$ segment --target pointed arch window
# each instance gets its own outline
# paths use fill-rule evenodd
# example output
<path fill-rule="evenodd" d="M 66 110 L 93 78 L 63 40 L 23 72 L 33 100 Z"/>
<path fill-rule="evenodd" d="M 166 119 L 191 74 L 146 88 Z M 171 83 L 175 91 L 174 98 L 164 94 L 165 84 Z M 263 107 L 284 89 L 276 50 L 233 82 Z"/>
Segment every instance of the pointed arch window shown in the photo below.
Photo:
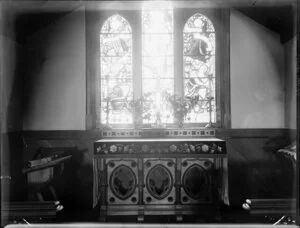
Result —
<path fill-rule="evenodd" d="M 177 128 L 194 128 L 203 127 L 230 128 L 231 124 L 230 105 L 230 86 L 229 55 L 230 51 L 229 32 L 229 10 L 219 9 L 191 9 L 166 7 L 167 8 L 147 8 L 127 10 L 114 10 L 86 11 L 86 29 L 87 53 L 86 57 L 87 69 L 87 116 L 86 121 L 87 129 L 99 129 L 108 127 L 116 129 L 123 128 L 148 128 L 152 127 Z"/>
<path fill-rule="evenodd" d="M 128 103 L 133 99 L 132 54 L 132 32 L 131 27 L 125 18 L 117 14 L 108 18 L 103 25 L 100 32 L 100 105 L 98 109 L 101 124 L 108 125 L 112 124 L 114 125 L 131 124 L 133 120 L 132 115 L 128 109 Z"/>
<path fill-rule="evenodd" d="M 216 69 L 215 71 L 216 51 L 215 28 L 211 21 L 205 16 L 199 13 L 196 13 L 188 19 L 184 26 L 183 33 L 183 72 L 184 94 L 185 99 L 190 100 L 195 103 L 190 106 L 192 107 L 189 111 L 184 120 L 185 123 L 202 123 L 211 124 L 216 122 Z"/>

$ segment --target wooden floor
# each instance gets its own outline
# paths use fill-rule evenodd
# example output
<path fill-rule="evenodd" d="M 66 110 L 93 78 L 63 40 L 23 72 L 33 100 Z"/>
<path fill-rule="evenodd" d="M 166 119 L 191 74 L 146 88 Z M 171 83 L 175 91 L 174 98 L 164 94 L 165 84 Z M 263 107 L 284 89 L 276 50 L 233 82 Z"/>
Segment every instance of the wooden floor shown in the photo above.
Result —
<path fill-rule="evenodd" d="M 143 224 L 186 224 L 244 224 L 242 225 L 258 224 L 271 225 L 275 223 L 280 219 L 281 215 L 269 217 L 262 215 L 252 215 L 247 211 L 243 210 L 240 206 L 235 207 L 231 206 L 232 207 L 225 207 L 221 208 L 220 213 L 216 216 L 207 217 L 195 216 L 184 216 L 182 221 L 180 222 L 177 221 L 175 216 L 156 216 L 145 216 L 144 219 Z M 65 224 L 74 223 L 79 223 L 100 224 L 99 219 L 99 208 L 90 209 L 82 208 L 82 209 L 74 207 L 75 208 L 64 208 L 64 210 L 57 214 L 56 220 L 50 222 L 53 223 Z M 142 222 L 138 222 L 136 216 L 113 216 L 107 217 L 106 224 L 139 224 Z M 30 223 L 32 221 L 27 221 Z"/>

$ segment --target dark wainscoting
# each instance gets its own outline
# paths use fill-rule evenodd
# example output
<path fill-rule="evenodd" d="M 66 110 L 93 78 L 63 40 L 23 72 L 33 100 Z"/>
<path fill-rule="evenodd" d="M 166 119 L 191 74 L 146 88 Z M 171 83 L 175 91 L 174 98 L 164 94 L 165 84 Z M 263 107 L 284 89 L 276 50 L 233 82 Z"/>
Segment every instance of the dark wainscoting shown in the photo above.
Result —
<path fill-rule="evenodd" d="M 8 132 L 2 133 L 1 138 L 2 149 L 1 152 L 1 192 L 2 200 L 7 201 L 16 201 L 24 199 L 26 195 L 26 184 L 24 180 L 24 176 L 22 175 L 23 159 L 23 151 L 22 136 L 22 132 L 18 131 L 13 132 Z"/>
<path fill-rule="evenodd" d="M 227 140 L 229 182 L 229 193 L 231 205 L 240 205 L 244 202 L 245 198 L 291 198 L 295 192 L 294 187 L 294 172 L 289 160 L 281 158 L 274 152 L 290 143 L 296 139 L 296 130 L 282 129 L 218 129 L 216 132 L 216 137 Z M 78 204 L 90 207 L 92 206 L 93 165 L 92 161 L 93 151 L 93 141 L 100 139 L 100 132 L 94 131 L 24 131 L 23 134 L 24 147 L 23 152 L 23 158 L 25 162 L 33 158 L 39 147 L 77 147 L 81 153 L 74 154 L 74 159 L 76 166 L 73 174 L 76 175 L 78 182 L 76 187 L 71 190 L 76 192 L 73 194 L 78 197 L 77 199 Z"/>

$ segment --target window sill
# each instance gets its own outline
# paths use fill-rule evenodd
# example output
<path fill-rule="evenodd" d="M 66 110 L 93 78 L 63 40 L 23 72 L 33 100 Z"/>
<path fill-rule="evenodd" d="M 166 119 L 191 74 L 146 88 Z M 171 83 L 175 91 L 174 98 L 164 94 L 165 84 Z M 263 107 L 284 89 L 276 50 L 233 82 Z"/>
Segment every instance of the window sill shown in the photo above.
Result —
<path fill-rule="evenodd" d="M 213 128 L 190 128 L 186 129 L 182 128 L 150 128 L 136 129 L 132 129 L 128 128 L 124 129 L 118 128 L 120 129 L 104 129 L 100 130 L 101 132 L 101 136 L 105 138 L 106 137 L 118 138 L 137 137 L 215 137 L 215 129 Z"/>

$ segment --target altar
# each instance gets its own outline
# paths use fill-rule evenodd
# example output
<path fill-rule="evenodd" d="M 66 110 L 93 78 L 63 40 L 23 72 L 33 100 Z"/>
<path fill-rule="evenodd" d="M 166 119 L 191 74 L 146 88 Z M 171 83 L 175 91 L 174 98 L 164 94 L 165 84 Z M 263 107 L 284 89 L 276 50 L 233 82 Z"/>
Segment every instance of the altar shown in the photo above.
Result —
<path fill-rule="evenodd" d="M 229 204 L 228 195 L 227 156 L 225 141 L 207 134 L 191 137 L 186 137 L 190 133 L 163 137 L 124 137 L 113 137 L 111 133 L 106 132 L 104 137 L 94 143 L 94 206 L 100 204 L 100 221 L 105 221 L 107 216 L 124 215 L 135 215 L 138 221 L 143 221 L 146 215 L 174 215 L 177 221 L 182 221 L 185 215 L 210 216 L 217 216 L 220 204 Z"/>

